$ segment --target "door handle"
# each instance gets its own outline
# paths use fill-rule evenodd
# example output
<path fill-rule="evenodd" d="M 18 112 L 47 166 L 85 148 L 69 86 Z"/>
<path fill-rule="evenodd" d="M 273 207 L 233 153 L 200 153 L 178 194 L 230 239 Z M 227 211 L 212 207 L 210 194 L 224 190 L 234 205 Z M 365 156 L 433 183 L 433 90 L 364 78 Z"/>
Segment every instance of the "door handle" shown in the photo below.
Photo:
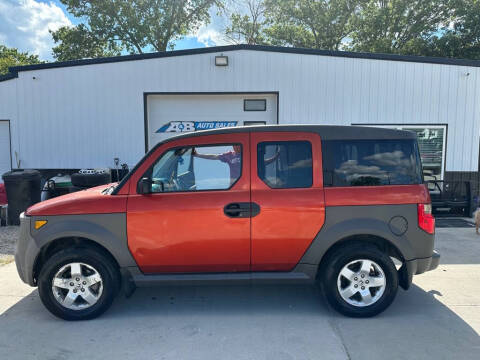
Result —
<path fill-rule="evenodd" d="M 224 208 L 224 212 L 226 216 L 234 218 L 244 218 L 256 216 L 260 211 L 260 207 L 257 203 L 243 202 L 237 203 L 231 203 L 227 204 Z"/>
<path fill-rule="evenodd" d="M 256 203 L 252 202 L 250 203 L 251 207 L 251 217 L 254 217 L 260 213 L 260 206 Z"/>

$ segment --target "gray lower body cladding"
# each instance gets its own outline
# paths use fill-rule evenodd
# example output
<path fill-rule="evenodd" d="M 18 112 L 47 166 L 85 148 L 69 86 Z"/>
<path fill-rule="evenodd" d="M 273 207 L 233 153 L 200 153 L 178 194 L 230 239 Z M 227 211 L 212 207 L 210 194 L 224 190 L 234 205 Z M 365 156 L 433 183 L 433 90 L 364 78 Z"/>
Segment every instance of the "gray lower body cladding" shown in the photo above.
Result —
<path fill-rule="evenodd" d="M 18 271 L 22 280 L 35 287 L 34 265 L 42 248 L 52 241 L 63 238 L 84 238 L 96 242 L 109 251 L 116 260 L 125 276 L 139 286 L 176 282 L 185 283 L 206 281 L 211 282 L 230 281 L 267 282 L 285 281 L 300 282 L 310 282 L 315 280 L 320 262 L 330 248 L 339 242 L 360 237 L 374 237 L 384 239 L 396 249 L 404 262 L 400 277 L 402 286 L 407 288 L 411 284 L 412 276 L 438 267 L 439 255 L 433 251 L 434 236 L 426 233 L 417 226 L 417 204 L 404 205 L 356 206 L 345 206 L 327 207 L 324 225 L 311 244 L 293 271 L 284 273 L 195 274 L 177 274 L 145 275 L 141 273 L 128 248 L 126 229 L 126 213 L 31 217 L 21 216 L 21 233 L 15 257 Z M 48 224 L 38 230 L 34 229 L 34 220 L 48 220 Z"/>
<path fill-rule="evenodd" d="M 356 239 L 376 238 L 385 240 L 394 247 L 404 263 L 403 287 L 408 288 L 414 275 L 437 268 L 439 261 L 439 254 L 434 251 L 434 235 L 427 233 L 418 227 L 417 204 L 407 204 L 405 205 L 343 206 L 326 207 L 325 218 L 325 223 L 302 258 L 299 264 L 308 264 L 318 266 L 329 249 L 340 242 Z"/>
<path fill-rule="evenodd" d="M 61 239 L 81 238 L 95 242 L 105 248 L 115 259 L 120 267 L 135 267 L 136 263 L 133 258 L 128 248 L 126 229 L 126 213 L 112 213 L 110 214 L 68 215 L 52 216 L 39 216 L 29 217 L 22 214 L 20 218 L 21 222 L 20 237 L 17 243 L 17 247 L 15 258 L 17 269 L 22 280 L 32 286 L 36 286 L 34 270 L 35 265 L 42 248 L 54 241 Z M 34 227 L 35 220 L 48 220 L 47 224 L 41 228 L 37 230 Z"/>

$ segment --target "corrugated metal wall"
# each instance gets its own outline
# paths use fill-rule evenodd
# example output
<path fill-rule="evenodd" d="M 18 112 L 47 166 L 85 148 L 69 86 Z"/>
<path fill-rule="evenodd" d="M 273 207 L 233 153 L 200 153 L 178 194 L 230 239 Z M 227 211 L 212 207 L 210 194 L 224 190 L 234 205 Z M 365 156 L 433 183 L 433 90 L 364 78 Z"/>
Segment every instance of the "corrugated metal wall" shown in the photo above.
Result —
<path fill-rule="evenodd" d="M 16 162 L 15 150 L 18 143 L 17 139 L 13 137 L 13 133 L 17 130 L 17 106 L 16 95 L 17 83 L 12 80 L 8 80 L 10 81 L 0 82 L 0 120 L 10 120 L 10 130 L 12 134 L 10 141 L 12 145 L 11 151 L 12 159 L 12 165 L 15 166 Z M 7 128 L 3 128 L 3 131 L 8 131 Z"/>
<path fill-rule="evenodd" d="M 19 72 L 19 79 L 0 82 L 0 118 L 12 120 L 12 151 L 18 151 L 24 168 L 72 168 L 113 166 L 113 158 L 118 157 L 132 166 L 144 153 L 144 125 L 143 92 L 218 92 L 279 91 L 279 123 L 334 124 L 349 125 L 353 123 L 384 124 L 448 124 L 446 171 L 477 171 L 479 148 L 479 101 L 480 69 L 475 67 L 336 57 L 238 50 L 224 53 L 229 56 L 229 67 L 214 67 L 214 53 L 134 61 Z"/>

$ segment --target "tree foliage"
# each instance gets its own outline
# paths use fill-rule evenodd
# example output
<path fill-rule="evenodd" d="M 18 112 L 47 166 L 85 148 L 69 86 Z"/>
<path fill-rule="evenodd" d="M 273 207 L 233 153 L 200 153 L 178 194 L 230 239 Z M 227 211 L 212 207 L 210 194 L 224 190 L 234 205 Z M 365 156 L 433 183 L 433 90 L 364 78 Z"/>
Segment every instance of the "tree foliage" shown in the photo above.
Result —
<path fill-rule="evenodd" d="M 343 41 L 353 32 L 352 22 L 364 1 L 358 0 L 286 0 L 282 1 L 274 0 L 265 0 L 266 11 L 269 27 L 265 30 L 271 44 L 276 45 L 313 48 L 336 50 L 342 48 Z"/>
<path fill-rule="evenodd" d="M 120 55 L 120 50 L 116 43 L 116 42 L 95 36 L 95 34 L 88 30 L 84 24 L 80 24 L 74 27 L 69 27 L 65 26 L 60 28 L 56 31 L 50 31 L 51 34 L 55 43 L 59 44 L 52 49 L 54 58 L 58 61 L 65 61 L 83 58 L 95 58 Z"/>
<path fill-rule="evenodd" d="M 356 16 L 354 22 L 354 30 L 352 36 L 351 48 L 355 51 L 362 51 L 386 53 L 415 54 L 420 55 L 430 37 L 448 23 L 453 14 L 452 1 L 446 0 L 385 0 L 383 1 L 369 1 Z"/>
<path fill-rule="evenodd" d="M 247 10 L 247 14 L 233 13 L 229 15 L 230 25 L 226 27 L 225 32 L 226 38 L 236 44 L 243 43 L 253 45 L 257 44 L 260 45 L 266 43 L 266 38 L 264 33 L 264 29 L 266 24 L 265 15 L 265 5 L 263 1 L 253 0 L 247 0 L 243 2 L 243 4 Z"/>
<path fill-rule="evenodd" d="M 424 55 L 432 56 L 476 59 L 480 59 L 480 0 L 460 0 L 455 3 L 453 19 L 451 23 L 444 27 L 441 31 L 430 38 L 424 50 Z"/>
<path fill-rule="evenodd" d="M 261 17 L 250 10 L 242 13 L 234 12 L 229 16 L 230 24 L 226 29 L 226 38 L 236 43 L 241 42 L 252 44 L 264 44 L 335 50 L 343 50 L 402 54 L 480 59 L 480 0 L 256 0 L 254 9 L 261 9 Z M 243 0 L 248 5 L 252 0 Z"/>
<path fill-rule="evenodd" d="M 17 49 L 13 48 L 9 48 L 3 45 L 0 45 L 0 75 L 8 74 L 8 68 L 15 66 L 26 65 L 37 64 L 42 62 L 37 55 L 33 55 L 26 52 L 21 52 Z"/>
<path fill-rule="evenodd" d="M 58 59 L 77 59 L 92 54 L 104 55 L 124 49 L 130 53 L 142 53 L 146 51 L 163 51 L 174 46 L 174 41 L 197 29 L 210 21 L 209 9 L 214 5 L 221 5 L 221 0 L 104 0 L 100 1 L 92 0 L 60 0 L 66 7 L 68 12 L 77 18 L 84 20 L 85 26 L 67 30 L 61 29 L 51 34 L 59 40 L 60 44 L 54 48 L 54 56 Z M 89 43 L 85 52 L 76 44 L 77 40 Z"/>

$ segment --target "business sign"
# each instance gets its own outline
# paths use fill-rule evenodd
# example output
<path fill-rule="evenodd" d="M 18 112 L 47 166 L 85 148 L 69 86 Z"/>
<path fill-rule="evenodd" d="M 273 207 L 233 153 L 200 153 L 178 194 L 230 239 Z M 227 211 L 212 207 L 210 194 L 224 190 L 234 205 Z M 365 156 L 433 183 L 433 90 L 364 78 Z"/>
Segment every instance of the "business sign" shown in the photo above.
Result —
<path fill-rule="evenodd" d="M 175 133 L 188 132 L 213 129 L 229 127 L 234 127 L 238 125 L 238 121 L 171 121 L 158 129 L 155 133 Z"/>

